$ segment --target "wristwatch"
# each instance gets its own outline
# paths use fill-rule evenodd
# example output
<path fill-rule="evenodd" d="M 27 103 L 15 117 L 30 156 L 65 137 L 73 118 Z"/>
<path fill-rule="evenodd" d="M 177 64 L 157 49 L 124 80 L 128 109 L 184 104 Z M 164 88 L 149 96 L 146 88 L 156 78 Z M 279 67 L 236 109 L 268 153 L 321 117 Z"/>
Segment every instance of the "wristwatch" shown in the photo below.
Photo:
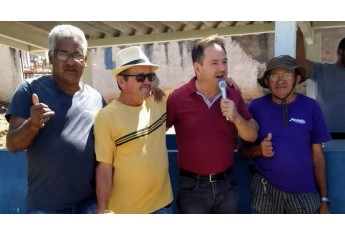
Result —
<path fill-rule="evenodd" d="M 324 202 L 329 203 L 330 201 L 328 197 L 324 196 L 321 197 L 321 202 Z"/>

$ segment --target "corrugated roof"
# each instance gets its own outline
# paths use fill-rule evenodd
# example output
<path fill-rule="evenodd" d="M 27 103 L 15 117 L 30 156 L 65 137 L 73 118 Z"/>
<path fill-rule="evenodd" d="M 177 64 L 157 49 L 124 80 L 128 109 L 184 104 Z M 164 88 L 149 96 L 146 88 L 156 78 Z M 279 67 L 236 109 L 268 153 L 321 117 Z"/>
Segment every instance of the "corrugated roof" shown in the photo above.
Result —
<path fill-rule="evenodd" d="M 252 34 L 270 33 L 274 32 L 275 25 L 275 21 L 0 21 L 0 44 L 4 44 L 11 47 L 16 48 L 33 53 L 38 53 L 48 49 L 47 37 L 49 32 L 54 26 L 61 24 L 72 24 L 82 29 L 86 35 L 88 40 L 89 48 L 137 44 L 186 40 L 192 40 L 216 33 L 225 36 L 236 36 Z M 303 26 L 308 26 L 303 33 L 307 34 L 310 29 L 337 27 L 345 27 L 345 22 L 317 21 L 303 22 Z"/>

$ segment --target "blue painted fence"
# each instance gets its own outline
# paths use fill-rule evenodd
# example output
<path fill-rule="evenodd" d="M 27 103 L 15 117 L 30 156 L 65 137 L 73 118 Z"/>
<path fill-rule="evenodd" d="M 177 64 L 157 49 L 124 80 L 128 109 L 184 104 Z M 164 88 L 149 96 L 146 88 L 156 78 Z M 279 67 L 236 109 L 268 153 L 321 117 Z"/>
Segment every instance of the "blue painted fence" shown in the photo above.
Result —
<path fill-rule="evenodd" d="M 0 149 L 0 213 L 5 214 L 10 214 L 25 213 L 26 209 L 25 204 L 25 197 L 27 189 L 26 182 L 26 152 L 11 153 L 6 149 Z M 333 140 L 326 144 L 324 148 L 325 152 L 328 178 L 328 190 L 331 203 L 330 208 L 331 213 L 339 214 L 340 213 L 345 213 L 345 140 Z M 240 157 L 236 154 L 234 172 L 236 176 L 239 193 L 239 197 L 238 212 L 243 214 L 250 213 L 250 184 L 252 175 L 249 170 L 248 164 L 248 160 Z M 175 198 L 176 196 L 178 175 L 177 162 L 177 155 L 175 135 L 166 135 L 169 158 L 169 170 Z M 174 200 L 173 205 L 174 212 L 178 213 Z"/>
<path fill-rule="evenodd" d="M 25 205 L 26 201 L 25 201 L 27 189 L 26 172 L 26 152 L 19 152 L 15 154 L 11 153 L 6 149 L 0 149 L 0 213 L 10 214 L 21 213 L 25 213 L 26 209 Z"/>

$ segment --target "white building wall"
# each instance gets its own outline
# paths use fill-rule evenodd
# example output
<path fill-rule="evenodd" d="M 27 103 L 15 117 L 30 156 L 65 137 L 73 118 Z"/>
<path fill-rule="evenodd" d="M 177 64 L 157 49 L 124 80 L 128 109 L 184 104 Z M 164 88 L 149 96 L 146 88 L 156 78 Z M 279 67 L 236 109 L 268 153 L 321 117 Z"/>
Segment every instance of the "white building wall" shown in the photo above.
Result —
<path fill-rule="evenodd" d="M 274 34 L 265 34 L 261 35 L 254 35 L 239 37 L 226 37 L 226 49 L 227 49 L 229 77 L 232 77 L 241 89 L 243 98 L 247 101 L 262 95 L 263 91 L 258 85 L 256 81 L 257 77 L 261 75 L 265 68 L 265 64 L 270 58 L 274 56 Z M 148 46 L 141 46 L 147 51 L 152 62 L 161 66 L 156 72 L 160 79 L 162 88 L 166 90 L 176 88 L 189 81 L 194 75 L 191 59 L 191 51 L 193 43 L 189 41 L 180 42 L 158 43 Z M 15 89 L 21 81 L 22 76 L 20 66 L 19 50 L 10 49 L 6 46 L 0 44 L 0 101 L 9 102 Z M 104 57 L 104 48 L 91 49 L 92 57 L 88 64 L 92 72 L 92 86 L 99 91 L 108 102 L 117 97 L 119 92 L 115 79 L 111 74 L 111 69 L 106 69 Z M 339 42 L 345 35 L 345 28 L 335 28 L 320 31 L 322 35 L 321 62 L 334 62 L 336 59 L 336 50 Z M 111 48 L 113 61 L 120 48 L 115 46 Z M 306 86 L 304 82 L 303 84 L 298 86 L 298 91 L 303 92 Z"/>
<path fill-rule="evenodd" d="M 152 62 L 159 65 L 160 67 L 156 72 L 160 80 L 161 87 L 165 90 L 174 89 L 186 83 L 195 75 L 191 57 L 192 42 L 188 41 L 180 42 L 158 43 L 152 45 L 152 53 L 149 57 Z M 240 44 L 229 37 L 226 40 L 226 49 L 227 51 L 229 76 L 232 77 L 241 89 L 243 95 L 247 100 L 262 95 L 261 88 L 258 88 L 256 81 L 257 74 L 264 69 L 264 64 L 257 61 L 245 52 Z M 111 74 L 111 70 L 106 70 L 104 59 L 104 49 L 99 48 L 94 49 L 92 67 L 93 85 L 103 96 L 108 102 L 118 96 L 119 92 L 115 79 Z M 112 47 L 113 62 L 115 59 L 115 55 L 121 49 L 117 47 Z"/>
<path fill-rule="evenodd" d="M 22 80 L 21 66 L 20 61 L 20 55 L 19 50 L 9 48 L 9 47 L 0 44 L 0 101 L 9 102 L 12 96 L 14 91 L 19 84 Z"/>

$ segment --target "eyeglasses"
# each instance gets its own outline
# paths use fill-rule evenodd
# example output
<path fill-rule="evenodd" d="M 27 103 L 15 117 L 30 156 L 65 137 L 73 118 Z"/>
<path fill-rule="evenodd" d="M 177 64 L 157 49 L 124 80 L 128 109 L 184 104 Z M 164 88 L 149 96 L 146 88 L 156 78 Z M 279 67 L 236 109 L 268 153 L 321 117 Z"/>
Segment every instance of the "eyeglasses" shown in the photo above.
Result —
<path fill-rule="evenodd" d="M 65 51 L 54 51 L 53 53 L 55 54 L 57 59 L 62 61 L 66 61 L 70 56 L 72 57 L 74 61 L 81 61 L 86 57 L 81 53 L 79 52 L 69 53 Z"/>
<path fill-rule="evenodd" d="M 281 74 L 272 74 L 268 76 L 268 80 L 269 79 L 272 81 L 278 81 L 280 79 L 287 80 L 291 80 L 295 74 L 291 73 L 285 73 Z"/>
<path fill-rule="evenodd" d="M 146 78 L 151 82 L 155 80 L 156 78 L 156 74 L 152 73 L 148 73 L 150 74 L 139 74 L 135 75 L 127 74 L 119 74 L 122 76 L 127 77 L 134 76 L 136 79 L 136 81 L 141 83 L 145 81 Z"/>

